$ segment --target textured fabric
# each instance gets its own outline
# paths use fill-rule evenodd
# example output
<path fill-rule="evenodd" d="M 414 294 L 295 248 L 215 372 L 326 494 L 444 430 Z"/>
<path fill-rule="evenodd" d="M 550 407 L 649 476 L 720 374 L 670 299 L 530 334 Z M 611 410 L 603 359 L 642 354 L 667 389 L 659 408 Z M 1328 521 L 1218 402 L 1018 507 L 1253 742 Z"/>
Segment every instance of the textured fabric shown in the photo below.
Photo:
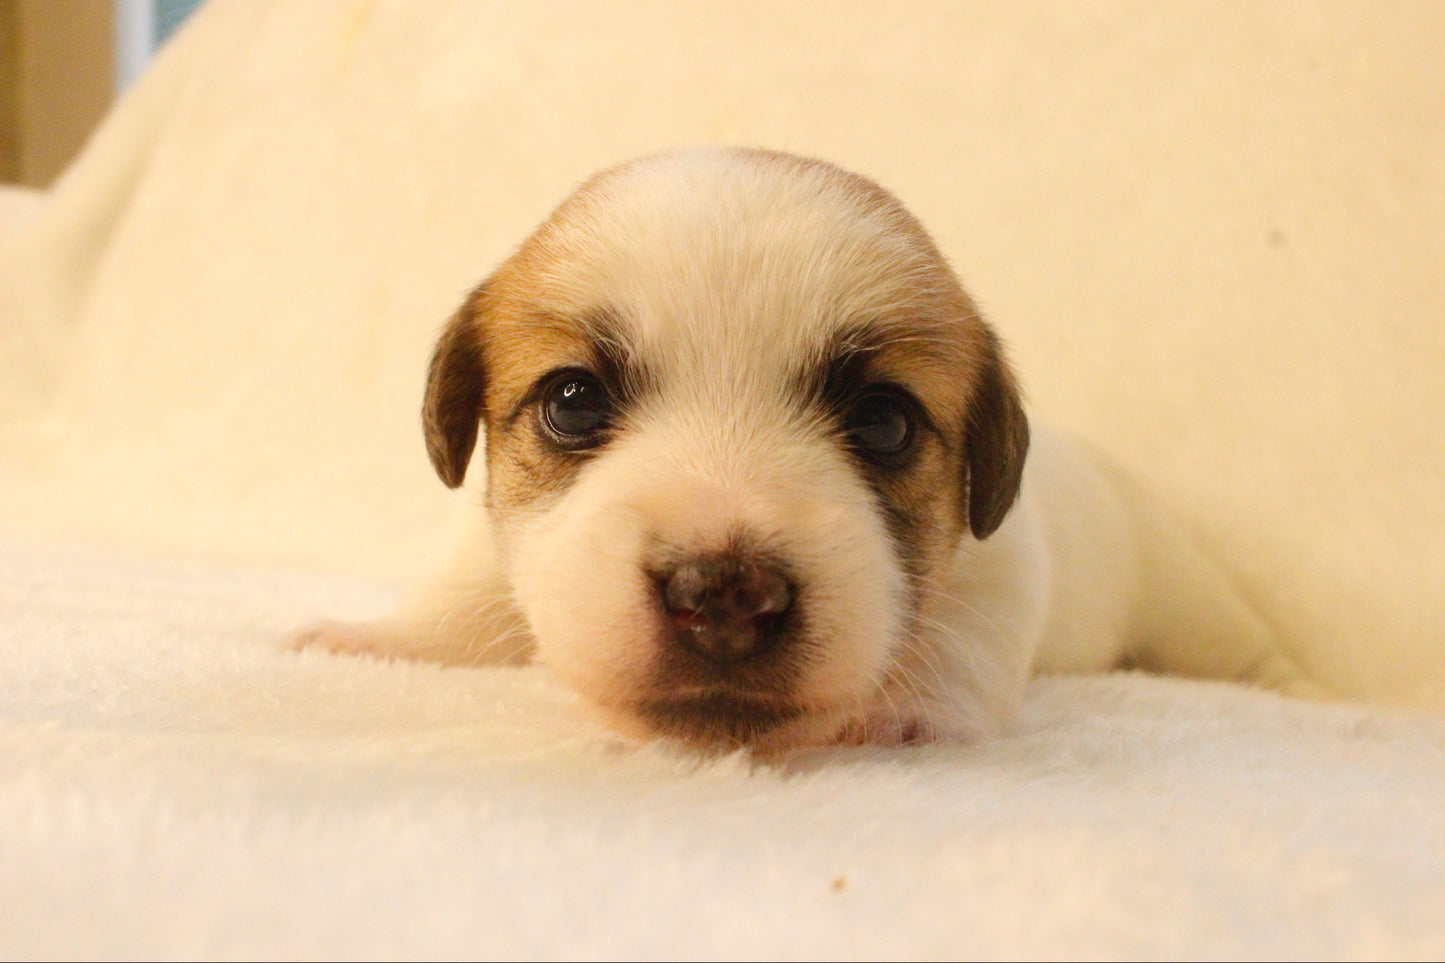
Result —
<path fill-rule="evenodd" d="M 1438 442 L 1445 403 L 1445 71 L 1445 6 L 1425 3 L 737 3 L 210 0 L 165 49 L 49 195 L 0 194 L 0 956 L 148 956 L 1419 956 L 1445 955 L 1445 721 L 1445 447 Z M 1223 561 L 1299 661 L 1353 704 L 1310 705 L 1228 687 L 1124 675 L 1038 684 L 1019 733 L 994 745 L 824 754 L 783 769 L 616 747 L 539 670 L 464 671 L 277 652 L 285 625 L 380 609 L 429 553 L 451 497 L 430 473 L 417 416 L 430 342 L 454 305 L 573 185 L 599 167 L 670 145 L 722 141 L 814 153 L 877 178 L 921 216 L 1009 344 L 1036 417 L 1073 429 L 1116 457 Z"/>
<path fill-rule="evenodd" d="M 317 605 L 357 616 L 375 612 L 390 598 L 383 585 L 286 571 L 156 563 L 13 542 L 0 549 L 0 734 L 0 953 L 9 958 L 758 958 L 1439 958 L 1445 886 L 1445 724 L 1358 707 L 1314 706 L 1236 687 L 1126 675 L 1041 681 L 1031 692 L 1018 733 L 984 746 L 818 752 L 783 766 L 755 766 L 739 755 L 702 763 L 678 752 L 617 746 L 537 669 L 473 670 L 274 652 L 274 637 Z"/>

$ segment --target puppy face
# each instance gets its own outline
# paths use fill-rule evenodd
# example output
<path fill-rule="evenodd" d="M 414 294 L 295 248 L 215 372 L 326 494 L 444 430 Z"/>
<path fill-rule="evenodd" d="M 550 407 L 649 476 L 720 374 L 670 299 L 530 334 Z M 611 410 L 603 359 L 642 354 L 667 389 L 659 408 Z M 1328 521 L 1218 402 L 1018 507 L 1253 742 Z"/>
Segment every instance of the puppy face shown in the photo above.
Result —
<path fill-rule="evenodd" d="M 481 426 L 485 440 L 486 497 L 508 579 L 535 635 L 538 655 L 625 731 L 682 738 L 698 746 L 778 748 L 828 741 L 870 709 L 901 651 L 914 640 L 923 601 L 963 539 L 987 537 L 1015 498 L 1028 430 L 995 339 L 921 227 L 892 196 L 870 182 L 821 162 L 757 151 L 696 150 L 643 159 L 598 175 L 579 189 L 469 298 L 449 324 L 434 356 L 425 409 L 429 451 L 447 484 L 460 485 Z"/>

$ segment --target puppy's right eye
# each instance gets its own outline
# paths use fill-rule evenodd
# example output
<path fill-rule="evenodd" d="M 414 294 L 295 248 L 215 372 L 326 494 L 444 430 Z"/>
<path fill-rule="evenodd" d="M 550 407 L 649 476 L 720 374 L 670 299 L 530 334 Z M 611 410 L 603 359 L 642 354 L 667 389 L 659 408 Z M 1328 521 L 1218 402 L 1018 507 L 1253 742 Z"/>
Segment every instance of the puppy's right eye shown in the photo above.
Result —
<path fill-rule="evenodd" d="M 601 434 L 610 424 L 614 410 L 605 390 L 595 378 L 583 372 L 566 372 L 553 380 L 544 393 L 541 408 L 542 420 L 545 427 L 559 445 L 572 450 L 593 447 L 601 442 Z"/>

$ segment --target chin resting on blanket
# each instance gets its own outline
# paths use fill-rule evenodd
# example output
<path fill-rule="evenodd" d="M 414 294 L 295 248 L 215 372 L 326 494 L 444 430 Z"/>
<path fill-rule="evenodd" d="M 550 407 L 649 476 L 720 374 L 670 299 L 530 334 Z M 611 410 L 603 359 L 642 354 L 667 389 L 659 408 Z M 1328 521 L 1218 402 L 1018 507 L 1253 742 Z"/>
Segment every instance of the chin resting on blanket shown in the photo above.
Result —
<path fill-rule="evenodd" d="M 296 644 L 470 664 L 541 658 L 624 734 L 671 737 L 708 749 L 745 746 L 764 754 L 832 742 L 895 743 L 990 736 L 1012 717 L 1032 671 L 1096 671 L 1126 664 L 1310 690 L 1220 572 L 1072 444 L 1029 426 L 1000 344 L 920 224 L 882 187 L 824 162 L 771 152 L 704 148 L 645 158 L 596 175 L 574 194 L 455 312 L 434 354 L 424 408 L 428 450 L 443 481 L 460 487 L 482 430 L 486 490 L 456 534 L 452 562 L 382 622 L 320 625 L 299 636 Z"/>

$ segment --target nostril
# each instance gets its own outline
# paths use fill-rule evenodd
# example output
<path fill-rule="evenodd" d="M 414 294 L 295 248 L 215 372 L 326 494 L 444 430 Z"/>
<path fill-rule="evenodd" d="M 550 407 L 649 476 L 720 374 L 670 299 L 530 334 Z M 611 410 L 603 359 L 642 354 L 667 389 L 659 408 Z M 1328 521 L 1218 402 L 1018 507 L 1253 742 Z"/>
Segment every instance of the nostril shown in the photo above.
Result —
<path fill-rule="evenodd" d="M 706 563 L 700 560 L 681 563 L 666 578 L 664 589 L 664 600 L 669 610 L 675 612 L 699 612 L 709 600 L 712 588 L 717 579 Z"/>
<path fill-rule="evenodd" d="M 771 648 L 781 633 L 780 617 L 792 606 L 793 586 L 787 575 L 774 564 L 724 555 L 699 557 L 681 561 L 660 577 L 661 598 L 672 621 L 675 638 L 683 644 L 718 661 L 732 662 Z"/>
<path fill-rule="evenodd" d="M 791 604 L 792 595 L 791 584 L 783 573 L 774 567 L 750 563 L 743 568 L 742 583 L 739 600 L 751 619 L 780 614 L 787 610 Z"/>

